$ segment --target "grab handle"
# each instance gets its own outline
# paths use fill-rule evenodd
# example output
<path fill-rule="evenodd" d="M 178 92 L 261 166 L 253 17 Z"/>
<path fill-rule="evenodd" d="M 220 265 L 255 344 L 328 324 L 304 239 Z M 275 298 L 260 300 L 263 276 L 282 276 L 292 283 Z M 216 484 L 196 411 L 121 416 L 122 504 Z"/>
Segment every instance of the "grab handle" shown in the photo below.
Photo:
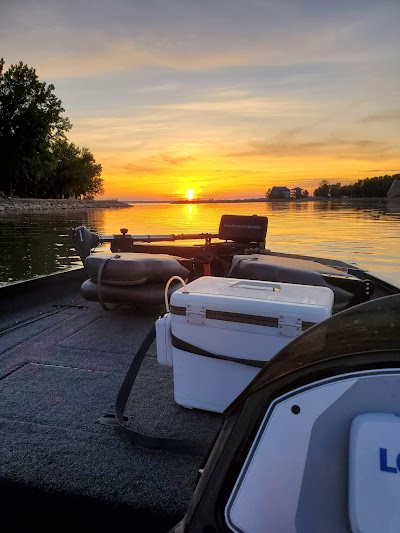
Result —
<path fill-rule="evenodd" d="M 173 280 L 178 280 L 182 283 L 183 287 L 183 292 L 187 292 L 186 288 L 186 284 L 184 280 L 179 276 L 172 276 L 168 281 L 165 288 L 164 294 L 165 306 L 166 312 L 169 312 L 170 310 L 168 298 L 168 289 L 170 285 Z"/>
<path fill-rule="evenodd" d="M 281 285 L 276 283 L 265 282 L 249 280 L 241 280 L 232 284 L 231 287 L 234 288 L 246 289 L 259 290 L 261 289 L 276 292 L 281 292 Z"/>

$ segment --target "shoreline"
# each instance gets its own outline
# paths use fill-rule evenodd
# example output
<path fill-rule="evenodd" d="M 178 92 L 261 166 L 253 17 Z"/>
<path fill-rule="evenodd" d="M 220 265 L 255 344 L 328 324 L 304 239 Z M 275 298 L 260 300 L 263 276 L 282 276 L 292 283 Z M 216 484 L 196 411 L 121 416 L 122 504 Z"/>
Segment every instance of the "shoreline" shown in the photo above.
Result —
<path fill-rule="evenodd" d="M 198 200 L 190 201 L 186 200 L 164 201 L 137 201 L 133 200 L 129 201 L 109 200 L 86 200 L 64 199 L 45 199 L 23 198 L 0 198 L 0 214 L 11 212 L 81 210 L 104 209 L 111 209 L 132 208 L 135 204 L 139 205 L 152 204 L 184 204 L 188 205 L 232 203 L 268 203 L 272 204 L 281 202 L 290 203 L 325 202 L 349 203 L 358 202 L 363 203 L 366 201 L 377 201 L 386 202 L 390 199 L 386 197 L 356 198 L 324 198 L 311 197 L 299 199 L 271 199 L 263 198 L 226 200 Z M 398 198 L 392 198 L 393 202 Z"/>
<path fill-rule="evenodd" d="M 0 199 L 0 212 L 2 213 L 6 212 L 41 211 L 77 210 L 100 209 L 113 209 L 133 207 L 132 205 L 126 202 L 122 202 L 117 200 L 85 200 L 63 199 L 44 199 L 22 198 L 10 198 L 5 199 Z"/>

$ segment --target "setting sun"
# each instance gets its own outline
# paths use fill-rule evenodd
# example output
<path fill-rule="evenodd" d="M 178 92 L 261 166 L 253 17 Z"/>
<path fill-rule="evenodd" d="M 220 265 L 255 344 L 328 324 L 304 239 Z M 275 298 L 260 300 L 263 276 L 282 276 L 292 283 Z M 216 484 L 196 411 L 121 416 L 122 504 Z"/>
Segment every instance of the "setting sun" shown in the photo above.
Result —
<path fill-rule="evenodd" d="M 194 190 L 192 189 L 188 189 L 186 192 L 186 198 L 188 201 L 192 201 L 194 198 Z"/>

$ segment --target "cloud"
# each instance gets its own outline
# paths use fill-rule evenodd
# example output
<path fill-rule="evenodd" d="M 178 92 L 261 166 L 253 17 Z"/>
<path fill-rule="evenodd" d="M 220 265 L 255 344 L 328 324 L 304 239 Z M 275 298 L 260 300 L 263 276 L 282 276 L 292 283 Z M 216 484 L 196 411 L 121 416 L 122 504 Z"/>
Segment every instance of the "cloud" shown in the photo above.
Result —
<path fill-rule="evenodd" d="M 273 3 L 223 0 L 213 3 L 190 1 L 185 2 L 154 0 L 145 2 L 117 0 L 111 3 L 74 0 L 67 2 L 37 0 L 33 3 L 27 0 L 5 3 L 0 28 L 3 34 L 2 53 L 7 61 L 14 61 L 15 56 L 38 67 L 43 75 L 55 77 L 81 76 L 85 77 L 146 67 L 158 67 L 194 72 L 224 68 L 234 68 L 251 65 L 270 66 L 337 64 L 351 64 L 362 61 L 377 61 L 384 52 L 387 59 L 396 55 L 395 47 L 390 46 L 397 35 L 398 6 L 385 3 L 377 9 L 373 2 L 359 6 L 357 2 L 341 2 L 341 8 L 329 7 L 321 8 L 318 2 L 298 1 Z M 375 28 L 385 26 L 385 36 Z"/>
<path fill-rule="evenodd" d="M 158 175 L 167 173 L 172 165 L 178 167 L 188 162 L 194 161 L 197 159 L 193 156 L 176 156 L 160 153 L 156 153 L 147 157 L 143 157 L 143 155 L 138 155 L 137 161 L 132 161 L 132 153 L 127 153 L 121 156 L 122 160 L 126 158 L 126 162 L 115 163 L 115 155 L 110 161 L 106 158 L 106 164 L 111 163 L 114 169 L 116 168 L 125 173 L 128 173 L 144 175 Z"/>
<path fill-rule="evenodd" d="M 396 168 L 398 169 L 375 169 L 361 170 L 357 172 L 364 173 L 364 174 L 367 172 L 393 172 L 400 171 L 400 168 Z"/>
<path fill-rule="evenodd" d="M 144 93 L 144 94 L 173 92 L 176 91 L 182 87 L 179 84 L 175 83 L 167 83 L 159 85 L 149 87 L 137 88 L 136 91 L 138 93 Z"/>
<path fill-rule="evenodd" d="M 390 157 L 400 156 L 400 152 L 397 147 L 392 146 L 389 142 L 370 140 L 348 140 L 329 137 L 316 140 L 297 140 L 289 138 L 276 139 L 270 142 L 256 142 L 251 144 L 251 148 L 247 151 L 230 153 L 229 156 L 234 157 L 254 157 L 259 156 L 282 157 L 302 157 L 317 156 L 334 157 L 338 159 L 359 159 L 377 160 Z"/>
<path fill-rule="evenodd" d="M 400 109 L 394 109 L 396 110 L 392 110 L 384 111 L 369 115 L 365 117 L 358 122 L 363 123 L 364 123 L 392 121 L 400 121 Z"/>
<path fill-rule="evenodd" d="M 294 100 L 274 98 L 264 98 L 253 96 L 255 97 L 242 98 L 210 99 L 206 97 L 202 100 L 195 100 L 187 102 L 179 102 L 161 105 L 157 106 L 158 109 L 167 109 L 187 112 L 187 111 L 203 113 L 205 112 L 220 113 L 225 113 L 243 115 L 260 115 L 281 117 L 282 116 L 305 116 L 309 110 L 309 105 L 298 100 Z"/>
<path fill-rule="evenodd" d="M 161 158 L 162 160 L 174 165 L 180 165 L 187 162 L 194 161 L 196 158 L 192 156 L 188 156 L 182 157 L 176 156 L 162 155 Z"/>
<path fill-rule="evenodd" d="M 148 163 L 143 163 L 137 162 L 139 163 L 128 163 L 120 165 L 119 169 L 125 173 L 129 173 L 137 175 L 156 175 L 164 173 L 164 169 L 160 168 L 159 166 Z M 118 165 L 113 164 L 113 168 L 118 168 Z"/>

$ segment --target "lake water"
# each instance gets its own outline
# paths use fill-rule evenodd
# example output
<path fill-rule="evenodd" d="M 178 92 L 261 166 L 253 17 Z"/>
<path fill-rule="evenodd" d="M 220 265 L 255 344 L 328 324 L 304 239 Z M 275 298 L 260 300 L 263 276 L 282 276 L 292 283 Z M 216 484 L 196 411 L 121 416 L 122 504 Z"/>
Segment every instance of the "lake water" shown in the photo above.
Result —
<path fill-rule="evenodd" d="M 400 203 L 391 204 L 385 199 L 380 200 L 273 202 L 190 204 L 135 204 L 129 208 L 83 211 L 11 213 L 0 212 L 0 285 L 81 266 L 81 262 L 72 244 L 72 229 L 80 225 L 85 225 L 93 232 L 101 234 L 114 234 L 124 227 L 134 234 L 218 233 L 219 222 L 222 214 L 235 214 L 268 216 L 267 247 L 274 251 L 295 253 L 340 259 L 352 263 L 400 283 Z M 104 252 L 109 250 L 104 244 Z"/>

